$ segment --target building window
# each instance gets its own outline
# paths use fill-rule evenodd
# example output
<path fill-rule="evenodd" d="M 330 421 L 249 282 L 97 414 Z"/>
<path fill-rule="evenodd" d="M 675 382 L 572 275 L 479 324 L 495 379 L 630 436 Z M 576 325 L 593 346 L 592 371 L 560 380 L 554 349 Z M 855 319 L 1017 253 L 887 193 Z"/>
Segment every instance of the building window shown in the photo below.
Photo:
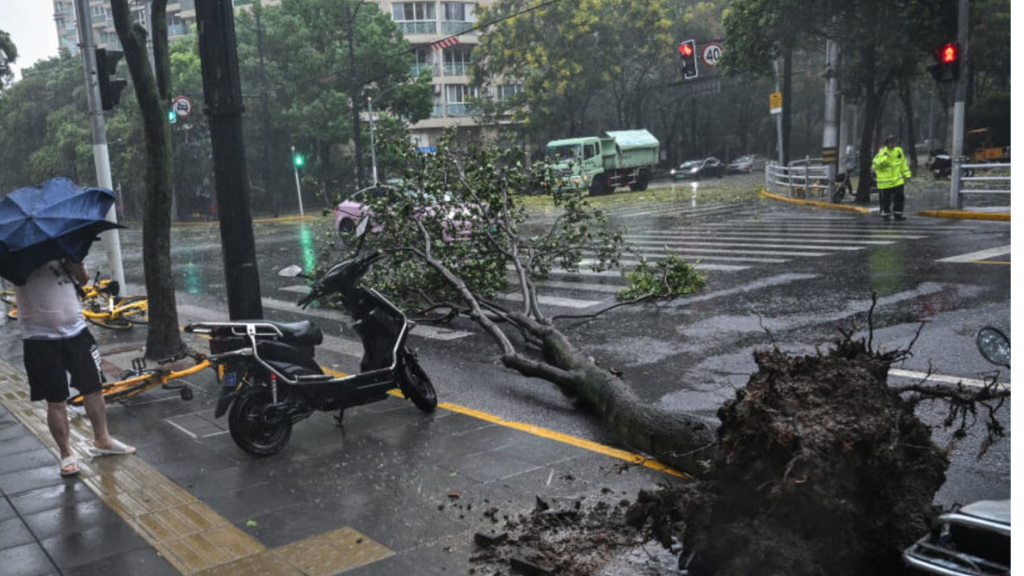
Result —
<path fill-rule="evenodd" d="M 523 92 L 523 88 L 522 85 L 517 84 L 515 85 L 501 85 L 497 87 L 497 101 L 504 102 L 510 101 L 517 95 Z"/>
<path fill-rule="evenodd" d="M 410 75 L 417 78 L 423 70 L 429 70 L 433 76 L 438 75 L 438 66 L 435 60 L 435 51 L 424 48 L 419 48 L 414 51 L 415 61 L 411 66 Z"/>
<path fill-rule="evenodd" d="M 56 13 L 63 13 L 69 11 L 69 5 L 64 2 L 55 2 L 54 7 Z"/>
<path fill-rule="evenodd" d="M 472 104 L 468 103 L 469 99 L 478 97 L 477 87 L 460 84 L 450 84 L 445 86 L 446 96 L 446 116 L 465 116 L 470 115 L 474 112 L 475 108 Z"/>
<path fill-rule="evenodd" d="M 471 62 L 471 50 L 466 48 L 448 48 L 444 50 L 445 76 L 463 76 L 468 73 Z"/>
<path fill-rule="evenodd" d="M 442 2 L 443 10 L 442 33 L 446 35 L 462 33 L 472 28 L 476 22 L 476 18 L 474 12 L 474 4 L 462 2 Z"/>
<path fill-rule="evenodd" d="M 430 2 L 406 2 L 392 4 L 393 20 L 397 23 L 404 34 L 437 34 L 437 24 L 436 3 Z"/>

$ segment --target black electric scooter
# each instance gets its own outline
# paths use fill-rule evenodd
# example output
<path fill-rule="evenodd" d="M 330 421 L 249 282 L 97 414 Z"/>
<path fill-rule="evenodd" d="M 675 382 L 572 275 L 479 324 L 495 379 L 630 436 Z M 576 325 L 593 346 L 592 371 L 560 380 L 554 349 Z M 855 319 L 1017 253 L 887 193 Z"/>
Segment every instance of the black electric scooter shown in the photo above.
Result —
<path fill-rule="evenodd" d="M 322 330 L 310 322 L 284 323 L 261 320 L 191 323 L 184 329 L 189 332 L 211 335 L 210 351 L 225 363 L 221 383 L 221 393 L 214 415 L 218 418 L 228 411 L 230 436 L 241 449 L 254 456 L 270 456 L 282 450 L 289 440 L 293 424 L 318 411 L 339 411 L 339 419 L 346 408 L 386 400 L 389 392 L 397 388 L 423 412 L 430 413 L 437 407 L 437 398 L 432 383 L 406 344 L 410 324 L 403 312 L 375 290 L 357 285 L 374 262 L 384 256 L 378 251 L 360 256 L 336 264 L 315 281 L 310 292 L 297 303 L 304 308 L 315 300 L 335 296 L 356 321 L 354 326 L 362 341 L 364 350 L 359 373 L 339 378 L 324 373 L 314 359 L 314 350 L 323 340 Z M 282 276 L 301 276 L 301 268 L 292 266 L 281 271 Z M 356 235 L 365 234 L 365 219 Z"/>

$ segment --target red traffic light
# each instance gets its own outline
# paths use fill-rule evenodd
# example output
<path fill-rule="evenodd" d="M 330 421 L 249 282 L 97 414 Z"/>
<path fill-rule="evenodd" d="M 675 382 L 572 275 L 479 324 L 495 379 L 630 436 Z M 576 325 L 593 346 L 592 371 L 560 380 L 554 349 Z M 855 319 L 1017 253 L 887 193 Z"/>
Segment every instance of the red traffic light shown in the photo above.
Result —
<path fill-rule="evenodd" d="M 692 43 L 682 43 L 679 48 L 680 53 L 685 56 L 689 56 L 693 55 L 694 49 Z"/>
<path fill-rule="evenodd" d="M 957 53 L 957 45 L 952 43 L 948 43 L 943 46 L 941 50 L 941 54 L 940 58 L 942 63 L 947 63 L 947 64 L 956 62 L 958 54 Z"/>

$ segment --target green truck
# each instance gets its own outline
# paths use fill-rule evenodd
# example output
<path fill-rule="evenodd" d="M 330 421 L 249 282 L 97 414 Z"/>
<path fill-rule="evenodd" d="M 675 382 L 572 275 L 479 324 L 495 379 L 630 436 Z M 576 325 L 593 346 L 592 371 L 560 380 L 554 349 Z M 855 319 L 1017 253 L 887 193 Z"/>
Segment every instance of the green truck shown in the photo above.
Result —
<path fill-rule="evenodd" d="M 606 137 L 585 137 L 557 140 L 548 143 L 546 149 L 548 160 L 555 164 L 555 183 L 556 187 L 588 188 L 592 196 L 613 192 L 615 188 L 627 186 L 635 192 L 647 189 L 654 167 L 659 159 L 659 141 L 649 131 L 642 130 L 612 131 L 606 132 Z"/>

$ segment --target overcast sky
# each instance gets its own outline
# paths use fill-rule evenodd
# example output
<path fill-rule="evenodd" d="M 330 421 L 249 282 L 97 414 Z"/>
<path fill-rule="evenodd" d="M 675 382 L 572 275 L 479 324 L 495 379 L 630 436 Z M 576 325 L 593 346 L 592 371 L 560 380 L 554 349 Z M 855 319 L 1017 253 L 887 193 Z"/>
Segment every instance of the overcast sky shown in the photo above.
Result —
<path fill-rule="evenodd" d="M 18 79 L 22 68 L 27 68 L 39 60 L 58 55 L 58 39 L 53 16 L 53 2 L 49 0 L 0 0 L 0 29 L 9 33 L 18 51 L 18 58 L 14 66 Z"/>

